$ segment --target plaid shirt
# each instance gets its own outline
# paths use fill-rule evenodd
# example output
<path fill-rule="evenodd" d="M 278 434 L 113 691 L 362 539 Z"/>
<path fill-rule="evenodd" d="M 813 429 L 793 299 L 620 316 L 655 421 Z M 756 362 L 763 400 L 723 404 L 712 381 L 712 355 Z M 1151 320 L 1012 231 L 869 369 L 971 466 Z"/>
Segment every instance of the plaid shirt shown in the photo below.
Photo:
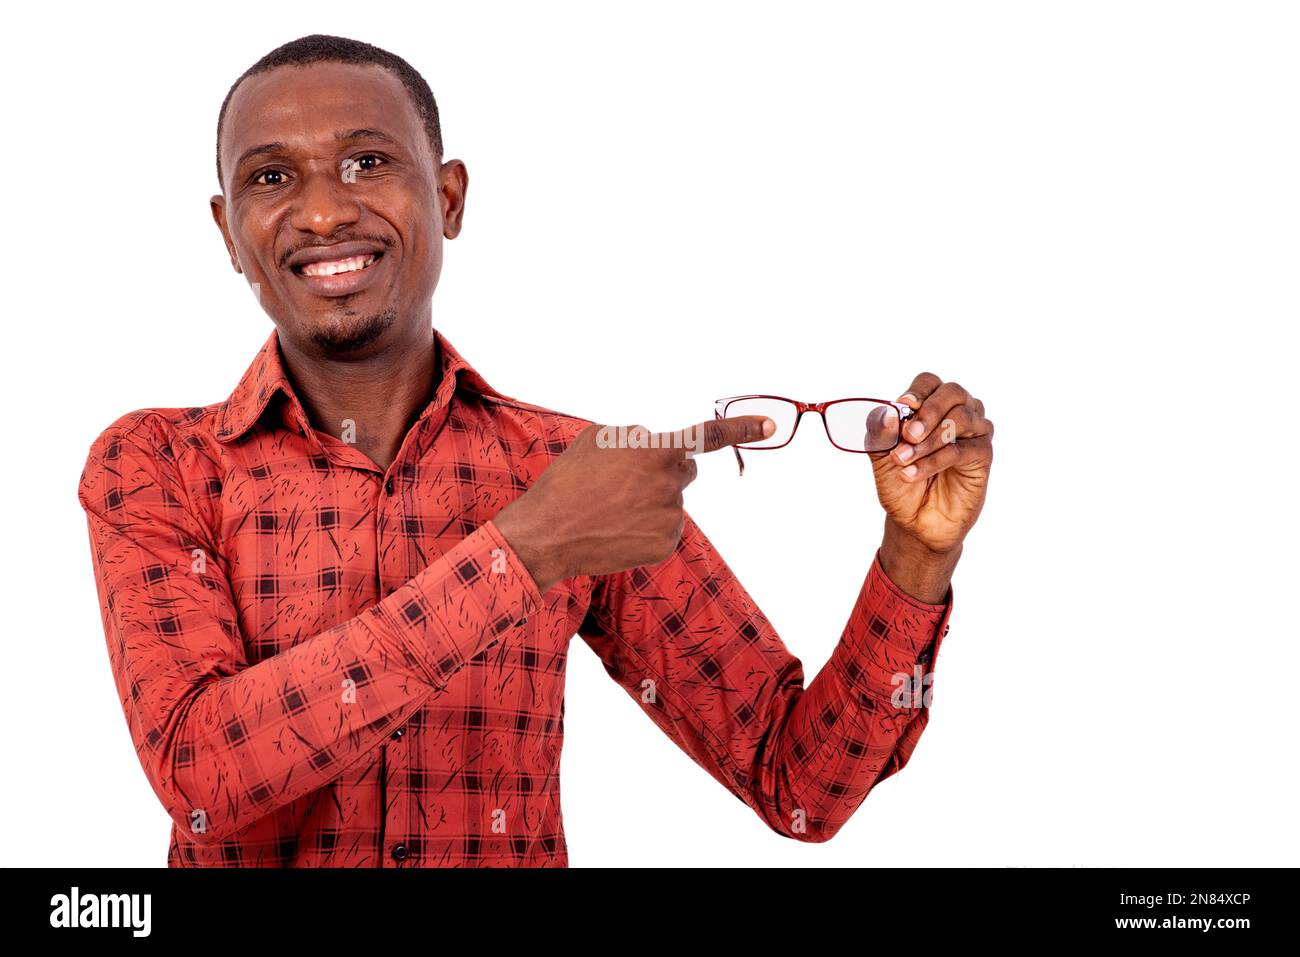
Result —
<path fill-rule="evenodd" d="M 92 444 L 80 482 L 110 662 L 134 745 L 149 781 L 173 821 L 168 866 L 567 866 L 558 777 L 563 730 L 565 666 L 571 637 L 579 634 L 636 704 L 687 754 L 779 834 L 810 843 L 832 838 L 875 784 L 905 766 L 927 722 L 928 674 L 953 606 L 918 603 L 887 579 L 876 554 L 833 656 L 805 690 L 802 668 L 689 515 L 676 552 L 660 565 L 559 583 L 543 596 L 491 518 L 528 487 L 588 421 L 517 401 L 496 391 L 436 332 L 441 382 L 385 473 L 352 445 L 312 427 L 289 383 L 274 331 L 228 400 L 201 408 L 140 410 L 118 418 Z"/>

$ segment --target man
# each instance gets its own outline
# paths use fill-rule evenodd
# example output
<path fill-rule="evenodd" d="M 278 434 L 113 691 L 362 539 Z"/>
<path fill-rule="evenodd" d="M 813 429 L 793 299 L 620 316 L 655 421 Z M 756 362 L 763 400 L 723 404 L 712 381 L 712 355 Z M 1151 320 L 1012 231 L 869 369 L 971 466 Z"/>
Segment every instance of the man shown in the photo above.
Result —
<path fill-rule="evenodd" d="M 814 843 L 832 838 L 874 785 L 905 765 L 927 721 L 928 675 L 951 612 L 950 576 L 984 499 L 993 435 L 981 403 L 956 384 L 923 373 L 899 400 L 916 411 L 898 448 L 872 457 L 885 533 L 833 657 L 805 690 L 802 669 L 682 506 L 682 489 L 696 476 L 692 453 L 754 442 L 772 427 L 759 415 L 715 420 L 694 433 L 703 444 L 601 442 L 596 424 L 514 400 L 493 389 L 431 324 L 444 240 L 460 233 L 468 180 L 463 162 L 443 159 L 436 104 L 426 82 L 401 58 L 356 41 L 312 35 L 272 51 L 234 84 L 219 117 L 217 159 L 222 192 L 210 201 L 234 268 L 253 283 L 276 328 L 228 400 L 201 408 L 140 410 L 118 418 L 92 445 L 80 483 L 112 669 L 141 764 L 173 821 L 169 865 L 567 866 L 558 778 L 567 644 L 578 633 L 659 728 L 780 835 Z"/>

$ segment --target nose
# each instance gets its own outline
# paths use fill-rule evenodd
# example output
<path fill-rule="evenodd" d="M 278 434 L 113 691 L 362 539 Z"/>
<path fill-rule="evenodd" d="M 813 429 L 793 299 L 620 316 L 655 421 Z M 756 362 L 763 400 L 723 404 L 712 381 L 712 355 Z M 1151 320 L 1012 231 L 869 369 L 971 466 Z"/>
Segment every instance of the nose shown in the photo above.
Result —
<path fill-rule="evenodd" d="M 305 173 L 305 179 L 299 192 L 291 217 L 291 225 L 300 231 L 311 232 L 323 237 L 329 237 L 341 227 L 354 224 L 360 219 L 360 204 L 350 190 L 356 190 L 356 186 L 345 182 L 341 173 L 337 169 L 324 168 Z"/>

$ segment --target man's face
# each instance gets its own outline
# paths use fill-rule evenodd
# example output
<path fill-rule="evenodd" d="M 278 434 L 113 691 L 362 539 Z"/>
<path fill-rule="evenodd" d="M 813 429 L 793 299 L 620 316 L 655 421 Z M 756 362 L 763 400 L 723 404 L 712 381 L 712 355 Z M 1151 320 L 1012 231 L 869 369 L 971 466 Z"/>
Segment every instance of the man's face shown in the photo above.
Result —
<path fill-rule="evenodd" d="M 220 158 L 226 193 L 211 198 L 212 210 L 235 266 L 257 289 L 261 303 L 285 338 L 300 351 L 331 355 L 360 354 L 391 330 L 404 337 L 426 318 L 441 269 L 443 238 L 455 238 L 460 229 L 466 183 L 465 167 L 457 160 L 440 165 L 409 94 L 395 76 L 381 67 L 324 63 L 281 67 L 244 80 L 227 106 Z"/>

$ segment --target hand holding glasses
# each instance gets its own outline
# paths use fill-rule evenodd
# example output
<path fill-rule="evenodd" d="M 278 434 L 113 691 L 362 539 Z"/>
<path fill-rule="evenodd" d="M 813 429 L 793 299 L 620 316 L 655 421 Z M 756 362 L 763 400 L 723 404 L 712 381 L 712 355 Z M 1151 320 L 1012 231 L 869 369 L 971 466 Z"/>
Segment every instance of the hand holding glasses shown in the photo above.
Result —
<path fill-rule="evenodd" d="M 903 403 L 873 398 L 848 398 L 816 403 L 807 403 L 772 395 L 746 395 L 715 400 L 715 418 L 721 419 L 739 416 L 764 416 L 772 420 L 776 427 L 772 435 L 753 443 L 733 446 L 742 476 L 745 466 L 739 450 L 769 450 L 783 447 L 791 441 L 804 414 L 813 411 L 821 417 L 828 438 L 835 447 L 847 452 L 864 453 L 889 452 L 901 442 L 903 423 L 913 415 L 913 410 Z"/>

